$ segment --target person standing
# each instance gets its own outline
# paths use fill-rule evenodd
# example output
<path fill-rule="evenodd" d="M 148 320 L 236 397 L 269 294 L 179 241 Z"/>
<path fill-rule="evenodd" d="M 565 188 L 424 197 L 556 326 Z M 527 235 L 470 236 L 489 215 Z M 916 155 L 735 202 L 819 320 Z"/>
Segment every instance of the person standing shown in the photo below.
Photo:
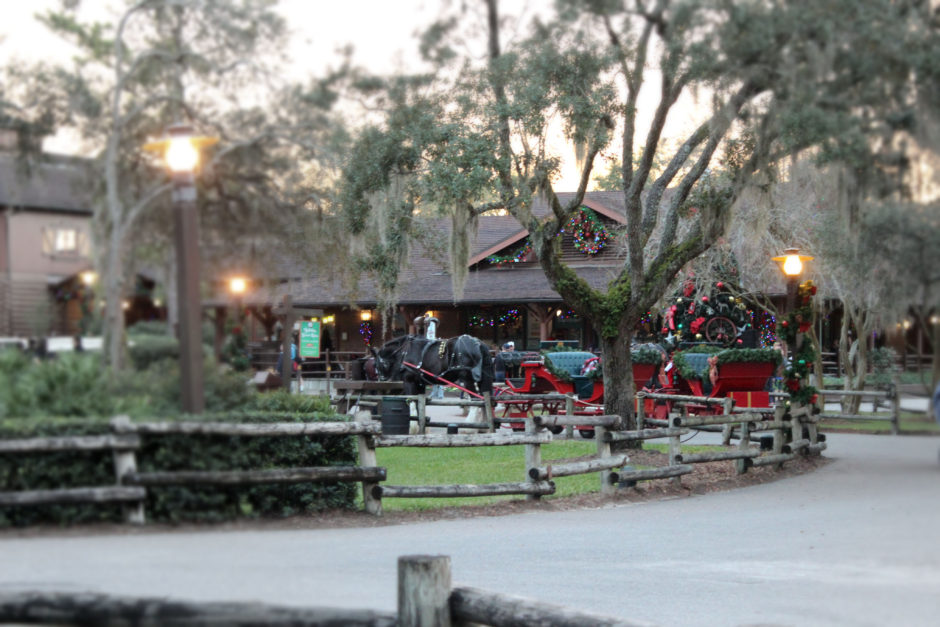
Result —
<path fill-rule="evenodd" d="M 502 345 L 499 353 L 495 356 L 493 364 L 494 366 L 494 380 L 501 383 L 512 374 L 510 369 L 514 363 L 513 354 L 515 349 L 515 345 L 513 341 L 508 341 Z"/>

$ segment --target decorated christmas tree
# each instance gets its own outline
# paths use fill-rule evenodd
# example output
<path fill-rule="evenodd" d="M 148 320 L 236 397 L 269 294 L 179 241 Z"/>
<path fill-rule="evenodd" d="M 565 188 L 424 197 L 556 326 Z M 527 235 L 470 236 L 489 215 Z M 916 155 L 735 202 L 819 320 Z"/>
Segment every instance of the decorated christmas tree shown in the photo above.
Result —
<path fill-rule="evenodd" d="M 740 334 L 750 326 L 750 316 L 742 299 L 731 294 L 722 282 L 714 283 L 708 295 L 698 295 L 692 282 L 687 282 L 680 295 L 675 296 L 675 302 L 666 311 L 664 317 L 664 325 L 661 331 L 664 336 L 672 336 L 679 342 L 710 342 L 730 347 L 741 343 Z"/>

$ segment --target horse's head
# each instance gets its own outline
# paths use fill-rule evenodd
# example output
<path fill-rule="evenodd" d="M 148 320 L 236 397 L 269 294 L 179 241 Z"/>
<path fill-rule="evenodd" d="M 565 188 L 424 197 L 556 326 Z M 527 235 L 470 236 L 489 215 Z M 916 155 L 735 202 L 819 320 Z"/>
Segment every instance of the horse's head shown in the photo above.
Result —
<path fill-rule="evenodd" d="M 375 360 L 375 369 L 379 380 L 383 381 L 391 379 L 395 377 L 400 369 L 404 352 L 408 344 L 408 336 L 403 336 L 387 343 L 378 350 L 369 348 Z"/>

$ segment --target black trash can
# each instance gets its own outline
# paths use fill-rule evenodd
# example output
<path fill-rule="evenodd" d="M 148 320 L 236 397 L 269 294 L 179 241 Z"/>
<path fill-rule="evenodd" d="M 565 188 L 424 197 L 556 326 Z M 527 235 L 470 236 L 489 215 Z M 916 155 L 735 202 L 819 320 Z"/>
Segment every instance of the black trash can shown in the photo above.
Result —
<path fill-rule="evenodd" d="M 381 405 L 381 422 L 383 435 L 405 435 L 409 434 L 410 421 L 410 411 L 406 400 L 396 397 L 383 397 Z"/>

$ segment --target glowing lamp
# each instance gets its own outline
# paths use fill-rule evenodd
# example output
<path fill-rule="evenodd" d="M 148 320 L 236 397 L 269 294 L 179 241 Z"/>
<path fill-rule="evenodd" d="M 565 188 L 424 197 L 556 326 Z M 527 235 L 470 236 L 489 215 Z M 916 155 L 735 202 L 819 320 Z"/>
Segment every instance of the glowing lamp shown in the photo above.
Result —
<path fill-rule="evenodd" d="M 167 127 L 165 139 L 149 142 L 143 146 L 145 150 L 161 153 L 168 169 L 173 173 L 180 174 L 193 173 L 199 165 L 201 149 L 216 144 L 219 138 L 199 136 L 195 135 L 190 125 L 180 123 Z"/>
<path fill-rule="evenodd" d="M 247 287 L 247 282 L 245 278 L 241 277 L 234 277 L 229 280 L 229 288 L 232 293 L 238 295 L 242 294 L 246 291 Z"/>
<path fill-rule="evenodd" d="M 785 275 L 789 277 L 797 277 L 803 272 L 803 262 L 813 260 L 813 256 L 800 255 L 798 248 L 789 248 L 785 250 L 783 255 L 774 257 L 772 259 L 782 264 L 782 269 Z"/>

